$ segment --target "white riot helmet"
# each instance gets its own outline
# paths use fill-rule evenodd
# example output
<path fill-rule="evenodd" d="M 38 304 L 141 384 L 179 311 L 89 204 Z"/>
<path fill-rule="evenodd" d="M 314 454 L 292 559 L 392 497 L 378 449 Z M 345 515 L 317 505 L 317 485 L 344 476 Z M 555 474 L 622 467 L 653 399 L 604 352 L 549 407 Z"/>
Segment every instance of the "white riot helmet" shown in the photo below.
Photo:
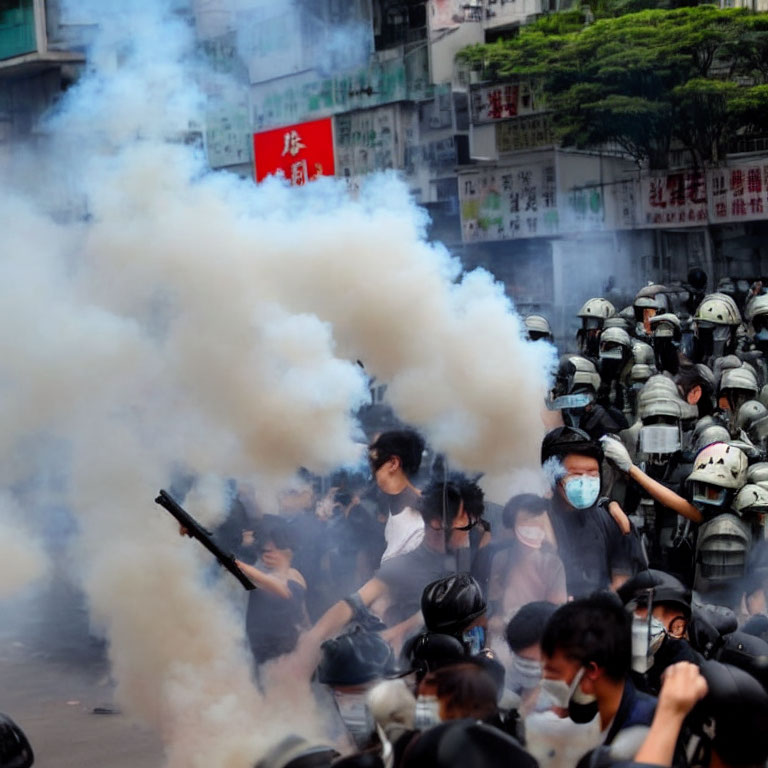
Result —
<path fill-rule="evenodd" d="M 582 326 L 577 335 L 581 352 L 594 359 L 598 357 L 600 336 L 606 319 L 615 315 L 615 308 L 610 302 L 602 298 L 594 298 L 589 300 L 583 305 L 578 314 L 582 322 Z"/>
<path fill-rule="evenodd" d="M 524 324 L 527 330 L 529 338 L 533 341 L 541 339 L 552 339 L 552 333 L 550 325 L 548 321 L 543 315 L 537 314 L 532 314 L 524 317 Z"/>
<path fill-rule="evenodd" d="M 643 421 L 640 433 L 640 447 L 644 454 L 652 456 L 668 455 L 680 450 L 682 446 L 682 420 L 695 416 L 696 409 L 681 399 L 674 381 L 660 373 L 649 378 L 638 397 L 637 416 Z"/>
<path fill-rule="evenodd" d="M 748 555 L 751 548 L 751 535 L 747 526 L 735 514 L 724 513 L 701 525 L 699 530 L 696 551 L 696 568 L 693 587 L 700 592 L 706 592 L 714 588 L 732 583 L 744 576 Z"/>
<path fill-rule="evenodd" d="M 699 323 L 699 322 L 710 323 L 714 325 L 738 326 L 742 321 L 740 313 L 736 304 L 732 297 L 722 293 L 715 293 L 705 296 L 695 313 L 694 318 L 694 322 Z"/>
<path fill-rule="evenodd" d="M 768 488 L 752 483 L 748 483 L 737 494 L 731 506 L 732 511 L 741 518 L 750 519 L 768 513 Z"/>
<path fill-rule="evenodd" d="M 747 473 L 747 480 L 748 484 L 760 484 L 764 483 L 768 484 L 768 462 L 759 462 L 750 466 Z"/>
<path fill-rule="evenodd" d="M 728 429 L 721 425 L 713 423 L 701 429 L 698 433 L 695 432 L 693 438 L 693 448 L 697 453 L 707 446 L 717 442 L 729 442 L 730 436 Z"/>
<path fill-rule="evenodd" d="M 652 333 L 654 339 L 671 339 L 678 342 L 681 338 L 682 330 L 680 319 L 674 313 L 658 314 L 651 318 L 650 322 Z"/>
<path fill-rule="evenodd" d="M 723 371 L 720 380 L 719 395 L 726 397 L 732 413 L 735 417 L 742 405 L 748 401 L 754 399 L 758 393 L 758 385 L 754 370 L 749 366 L 745 364 L 737 368 L 729 368 Z"/>
<path fill-rule="evenodd" d="M 598 318 L 600 322 L 599 328 L 603 326 L 603 322 L 608 318 L 615 316 L 616 312 L 614 305 L 606 299 L 602 298 L 593 298 L 586 301 L 577 314 L 581 318 Z"/>
<path fill-rule="evenodd" d="M 632 350 L 635 363 L 655 367 L 655 357 L 653 349 L 649 344 L 641 341 L 634 341 L 632 344 Z"/>
<path fill-rule="evenodd" d="M 745 311 L 746 319 L 751 322 L 757 317 L 763 315 L 768 315 L 768 294 L 760 294 L 751 299 L 746 306 Z"/>
<path fill-rule="evenodd" d="M 563 355 L 560 359 L 554 387 L 551 400 L 548 407 L 553 410 L 564 410 L 581 409 L 593 402 L 601 382 L 600 376 L 592 362 L 586 358 L 578 355 Z"/>
<path fill-rule="evenodd" d="M 600 348 L 599 357 L 602 359 L 608 359 L 623 360 L 627 358 L 631 350 L 631 339 L 628 333 L 624 329 L 617 327 L 610 327 L 603 330 L 600 339 Z"/>
<path fill-rule="evenodd" d="M 746 484 L 747 478 L 748 461 L 746 456 L 740 449 L 722 442 L 718 442 L 705 447 L 696 456 L 693 470 L 686 480 L 693 485 L 693 502 L 708 506 L 723 507 L 727 500 Z"/>

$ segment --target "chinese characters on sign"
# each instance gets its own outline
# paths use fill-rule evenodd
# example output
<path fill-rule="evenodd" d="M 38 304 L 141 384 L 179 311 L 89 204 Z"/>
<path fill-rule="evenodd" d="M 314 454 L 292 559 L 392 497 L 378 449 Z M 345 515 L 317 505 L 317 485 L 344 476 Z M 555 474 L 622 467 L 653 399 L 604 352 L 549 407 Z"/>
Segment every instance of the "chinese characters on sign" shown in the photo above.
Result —
<path fill-rule="evenodd" d="M 558 233 L 559 226 L 554 165 L 548 164 L 496 169 L 483 173 L 462 175 L 459 180 L 459 189 L 464 241 L 497 240 L 548 235 Z"/>
<path fill-rule="evenodd" d="M 643 219 L 637 226 L 666 227 L 693 226 L 707 224 L 707 198 L 704 172 L 699 171 L 681 171 L 662 174 L 655 174 L 643 177 L 641 183 L 641 191 L 643 203 Z"/>
<path fill-rule="evenodd" d="M 281 173 L 295 186 L 300 186 L 321 176 L 331 176 L 335 174 L 332 120 L 330 118 L 315 121 L 254 134 L 254 150 L 255 178 L 258 183 L 268 176 Z"/>
<path fill-rule="evenodd" d="M 768 164 L 710 170 L 710 186 L 709 190 L 710 218 L 712 223 L 722 223 L 765 218 L 768 211 Z"/>
<path fill-rule="evenodd" d="M 504 84 L 474 88 L 470 92 L 471 119 L 474 124 L 488 123 L 511 118 L 537 111 L 532 90 L 528 83 L 523 82 L 519 84 Z"/>
<path fill-rule="evenodd" d="M 495 127 L 497 148 L 500 153 L 529 149 L 553 145 L 555 141 L 550 115 L 546 113 L 535 115 L 523 116 L 510 120 L 497 123 Z"/>

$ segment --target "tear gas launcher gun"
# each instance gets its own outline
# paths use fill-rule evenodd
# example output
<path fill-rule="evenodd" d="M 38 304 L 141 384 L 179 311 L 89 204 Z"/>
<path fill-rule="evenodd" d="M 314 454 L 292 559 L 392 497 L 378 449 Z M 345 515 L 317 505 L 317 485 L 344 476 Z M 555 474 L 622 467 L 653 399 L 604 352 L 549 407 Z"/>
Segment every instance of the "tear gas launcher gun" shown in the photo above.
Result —
<path fill-rule="evenodd" d="M 236 564 L 236 560 L 233 554 L 224 552 L 214 541 L 211 533 L 202 526 L 172 498 L 166 490 L 160 490 L 155 502 L 169 512 L 185 530 L 187 534 L 198 541 L 215 557 L 217 561 L 235 577 L 246 590 L 253 590 L 257 588 Z"/>

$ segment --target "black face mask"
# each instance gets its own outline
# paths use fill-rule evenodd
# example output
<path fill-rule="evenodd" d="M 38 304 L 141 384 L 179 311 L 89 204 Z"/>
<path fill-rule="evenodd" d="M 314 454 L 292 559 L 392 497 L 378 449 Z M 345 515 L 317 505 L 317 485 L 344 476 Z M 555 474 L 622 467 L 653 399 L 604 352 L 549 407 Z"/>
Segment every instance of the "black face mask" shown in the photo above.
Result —
<path fill-rule="evenodd" d="M 598 703 L 596 700 L 587 704 L 578 704 L 571 700 L 568 707 L 568 715 L 571 720 L 578 724 L 586 724 L 592 722 L 598 713 Z"/>
<path fill-rule="evenodd" d="M 578 341 L 581 352 L 587 357 L 596 358 L 599 356 L 600 339 L 600 333 L 594 330 L 580 329 L 577 334 Z"/>

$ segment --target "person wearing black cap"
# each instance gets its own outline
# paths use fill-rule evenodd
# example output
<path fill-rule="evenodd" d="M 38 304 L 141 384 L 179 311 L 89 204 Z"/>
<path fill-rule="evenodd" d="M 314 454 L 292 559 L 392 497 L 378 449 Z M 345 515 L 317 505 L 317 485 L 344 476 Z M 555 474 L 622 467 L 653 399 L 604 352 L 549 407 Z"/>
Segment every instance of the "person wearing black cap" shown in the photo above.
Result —
<path fill-rule="evenodd" d="M 639 689 L 657 695 L 660 688 L 662 676 L 667 668 L 681 661 L 700 663 L 702 659 L 691 647 L 685 636 L 691 616 L 691 591 L 675 577 L 662 571 L 647 568 L 620 586 L 617 592 L 625 607 L 633 613 L 633 679 Z"/>
<path fill-rule="evenodd" d="M 565 570 L 568 594 L 573 597 L 580 597 L 617 585 L 631 575 L 632 569 L 628 546 L 610 513 L 598 502 L 601 488 L 600 465 L 603 455 L 601 444 L 579 429 L 567 426 L 554 429 L 545 435 L 541 449 L 541 461 L 545 472 L 549 477 L 553 488 L 552 521 L 558 548 Z"/>

